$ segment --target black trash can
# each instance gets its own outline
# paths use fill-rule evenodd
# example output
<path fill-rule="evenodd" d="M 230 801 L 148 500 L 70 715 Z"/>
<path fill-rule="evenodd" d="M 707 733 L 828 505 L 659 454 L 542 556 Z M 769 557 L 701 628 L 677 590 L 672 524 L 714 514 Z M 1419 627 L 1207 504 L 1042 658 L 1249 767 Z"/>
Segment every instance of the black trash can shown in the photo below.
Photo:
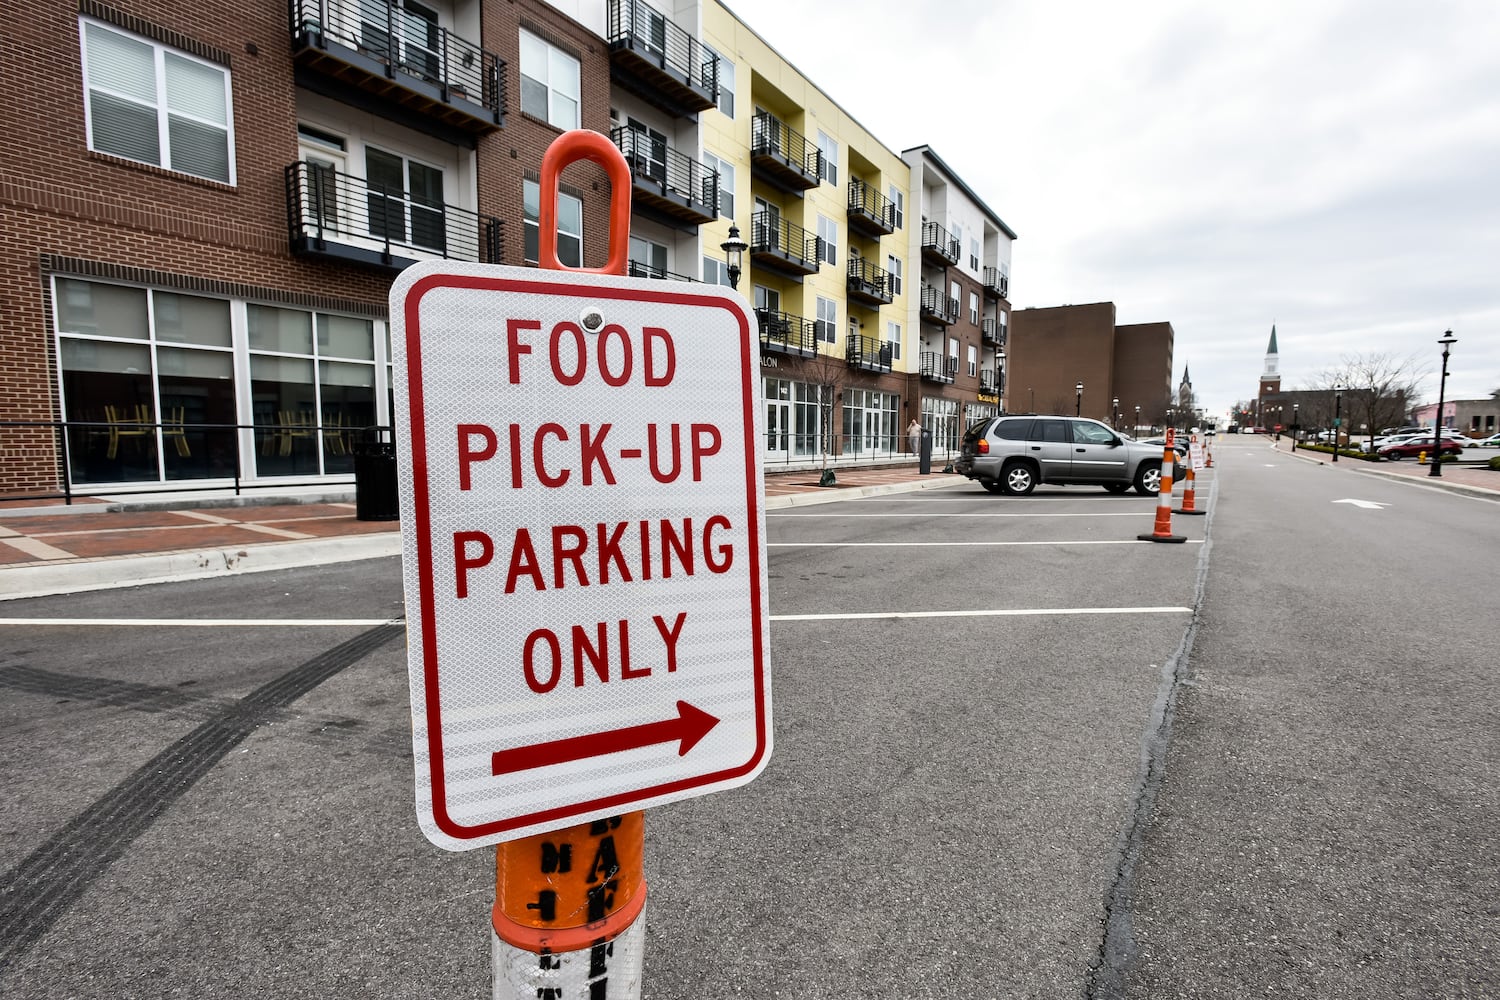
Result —
<path fill-rule="evenodd" d="M 353 443 L 356 504 L 356 519 L 363 521 L 383 521 L 400 519 L 395 447 L 394 442 L 386 439 L 391 432 L 386 428 L 370 427 L 363 430 Z"/>
<path fill-rule="evenodd" d="M 931 475 L 932 435 L 929 429 L 923 428 L 921 432 L 919 458 L 919 475 Z"/>

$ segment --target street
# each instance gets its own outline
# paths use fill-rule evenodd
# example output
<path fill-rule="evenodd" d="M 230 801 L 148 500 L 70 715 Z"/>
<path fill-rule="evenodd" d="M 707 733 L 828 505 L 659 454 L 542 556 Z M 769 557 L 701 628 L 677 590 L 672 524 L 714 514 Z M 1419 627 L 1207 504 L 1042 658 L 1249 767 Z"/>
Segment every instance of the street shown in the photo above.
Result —
<path fill-rule="evenodd" d="M 735 997 L 1485 997 L 1500 994 L 1500 693 L 1488 608 L 1500 535 L 1497 503 L 1293 458 L 1249 436 L 1220 438 L 1196 496 L 1208 516 L 1172 518 L 1183 545 L 1148 544 L 1156 500 L 1080 487 L 1041 487 L 1029 498 L 998 498 L 971 483 L 768 512 L 774 754 L 750 786 L 648 810 L 645 997 L 657 1000 Z M 421 836 L 414 811 L 400 565 L 386 560 L 0 603 L 0 993 L 7 997 L 487 997 L 493 852 L 444 853 Z"/>

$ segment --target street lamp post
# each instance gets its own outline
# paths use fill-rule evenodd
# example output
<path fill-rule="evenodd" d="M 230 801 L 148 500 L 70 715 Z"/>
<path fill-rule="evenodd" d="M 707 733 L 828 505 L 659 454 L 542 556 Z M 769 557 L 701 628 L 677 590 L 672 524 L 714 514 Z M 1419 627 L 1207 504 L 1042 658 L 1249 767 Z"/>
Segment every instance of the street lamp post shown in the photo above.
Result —
<path fill-rule="evenodd" d="M 1141 405 L 1135 405 L 1135 423 L 1132 436 L 1138 435 L 1140 431 L 1140 423 Z"/>
<path fill-rule="evenodd" d="M 1335 396 L 1335 415 L 1333 423 L 1333 455 L 1332 460 L 1335 464 L 1339 458 L 1339 439 L 1341 427 L 1341 399 L 1343 388 L 1342 383 L 1336 383 L 1334 388 Z"/>
<path fill-rule="evenodd" d="M 726 268 L 732 289 L 737 290 L 737 283 L 742 273 L 743 255 L 748 248 L 748 244 L 743 240 L 737 226 L 732 221 L 728 234 L 728 239 L 720 246 L 725 254 Z"/>
<path fill-rule="evenodd" d="M 1294 417 L 1292 427 L 1292 451 L 1296 451 L 1298 435 L 1300 431 L 1300 423 L 1298 411 L 1300 404 L 1294 403 L 1293 408 Z"/>
<path fill-rule="evenodd" d="M 1112 397 L 1112 423 L 1113 429 L 1118 430 L 1119 405 L 1119 401 L 1118 397 Z"/>
<path fill-rule="evenodd" d="M 1005 379 L 1005 352 L 1003 348 L 999 348 L 996 353 L 997 371 L 997 394 L 999 398 L 999 410 L 1001 414 L 1005 414 L 1005 399 L 1004 395 Z"/>
<path fill-rule="evenodd" d="M 1441 477 L 1442 437 L 1442 425 L 1444 401 L 1444 394 L 1448 363 L 1451 345 L 1457 341 L 1449 329 L 1438 342 L 1443 346 L 1442 361 L 1437 409 L 1434 417 L 1433 442 L 1434 453 L 1429 472 L 1429 477 Z"/>
<path fill-rule="evenodd" d="M 1080 380 L 1075 387 L 1076 393 L 1075 416 L 1081 416 L 1081 399 L 1083 388 L 1083 384 Z"/>
<path fill-rule="evenodd" d="M 1035 413 L 1034 391 L 1034 387 L 1028 387 L 1029 399 L 1029 412 Z"/>

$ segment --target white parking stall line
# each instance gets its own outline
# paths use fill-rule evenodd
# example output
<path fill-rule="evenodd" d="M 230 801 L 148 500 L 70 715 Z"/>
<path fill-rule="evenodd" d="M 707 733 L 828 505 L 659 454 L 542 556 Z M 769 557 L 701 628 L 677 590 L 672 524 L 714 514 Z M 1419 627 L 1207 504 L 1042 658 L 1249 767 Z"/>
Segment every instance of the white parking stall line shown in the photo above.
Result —
<path fill-rule="evenodd" d="M 133 618 L 0 618 L 0 626 L 90 626 L 113 627 L 369 627 L 404 624 L 404 619 L 155 619 Z"/>
<path fill-rule="evenodd" d="M 1046 546 L 1069 545 L 1148 545 L 1153 543 L 1137 539 L 1117 539 L 1113 540 L 1070 540 L 1048 541 L 1041 540 L 1019 541 L 986 541 L 978 540 L 927 542 L 769 542 L 767 548 L 843 547 L 965 547 L 988 546 Z M 1187 544 L 1203 544 L 1202 540 L 1189 539 Z"/>
<path fill-rule="evenodd" d="M 772 623 L 781 622 L 895 619 L 1005 617 L 1092 615 L 1180 614 L 1192 612 L 1192 608 L 1181 606 L 1147 606 L 1143 607 L 1022 609 L 983 609 L 939 611 L 873 612 L 788 615 L 771 615 Z"/>

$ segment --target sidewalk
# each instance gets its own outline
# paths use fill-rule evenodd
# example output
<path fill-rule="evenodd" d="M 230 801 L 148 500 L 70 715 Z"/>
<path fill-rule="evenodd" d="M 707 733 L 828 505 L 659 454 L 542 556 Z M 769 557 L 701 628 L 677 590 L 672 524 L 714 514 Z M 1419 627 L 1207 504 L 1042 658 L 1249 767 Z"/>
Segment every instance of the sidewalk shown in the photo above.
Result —
<path fill-rule="evenodd" d="M 352 488 L 344 492 L 315 488 L 261 496 L 205 493 L 77 497 L 71 506 L 56 502 L 0 502 L 0 600 L 316 565 L 394 555 L 402 551 L 398 521 L 357 521 Z M 818 471 L 773 473 L 765 477 L 766 510 L 881 494 L 937 488 L 964 482 L 961 477 L 936 472 L 922 477 L 914 464 L 838 470 L 836 487 L 820 488 Z"/>
<path fill-rule="evenodd" d="M 1416 481 L 1432 487 L 1500 501 L 1500 471 L 1492 470 L 1483 464 L 1463 464 L 1443 463 L 1440 477 L 1431 477 L 1431 466 L 1413 460 L 1373 462 L 1341 455 L 1336 467 L 1330 453 L 1308 451 L 1300 447 L 1295 452 L 1295 458 L 1342 469 L 1400 480 Z M 1287 435 L 1277 443 L 1268 435 L 1266 441 L 1275 450 L 1292 455 L 1291 440 Z M 1500 453 L 1492 450 L 1480 449 L 1488 452 L 1486 458 Z"/>

